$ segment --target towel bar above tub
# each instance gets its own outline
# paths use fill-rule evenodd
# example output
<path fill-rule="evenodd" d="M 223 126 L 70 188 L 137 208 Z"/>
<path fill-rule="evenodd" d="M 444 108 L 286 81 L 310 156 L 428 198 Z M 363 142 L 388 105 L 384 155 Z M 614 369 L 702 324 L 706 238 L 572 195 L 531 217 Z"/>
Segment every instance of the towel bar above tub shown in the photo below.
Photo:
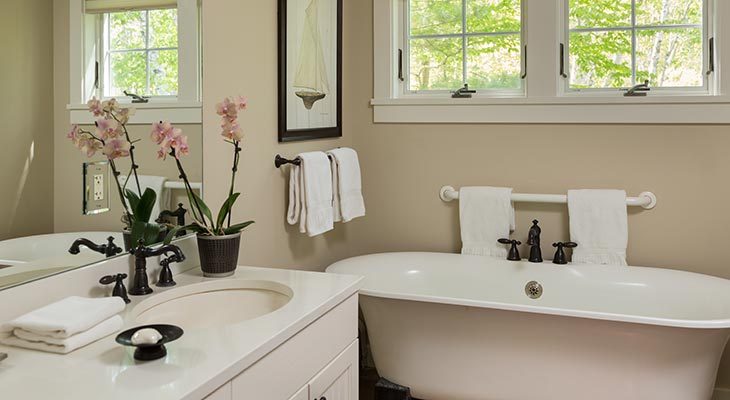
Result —
<path fill-rule="evenodd" d="M 510 199 L 514 202 L 546 203 L 567 204 L 567 195 L 545 194 L 523 194 L 513 193 Z M 641 192 L 638 197 L 626 197 L 627 206 L 640 206 L 645 209 L 653 209 L 657 203 L 657 197 L 651 192 Z M 451 186 L 444 186 L 440 189 L 439 196 L 443 201 L 448 202 L 459 199 L 459 192 Z"/>
<path fill-rule="evenodd" d="M 180 181 L 168 181 L 164 183 L 164 187 L 168 189 L 175 189 L 184 190 L 185 186 L 184 182 Z M 190 185 L 192 189 L 202 189 L 202 183 L 200 182 L 190 182 Z"/>

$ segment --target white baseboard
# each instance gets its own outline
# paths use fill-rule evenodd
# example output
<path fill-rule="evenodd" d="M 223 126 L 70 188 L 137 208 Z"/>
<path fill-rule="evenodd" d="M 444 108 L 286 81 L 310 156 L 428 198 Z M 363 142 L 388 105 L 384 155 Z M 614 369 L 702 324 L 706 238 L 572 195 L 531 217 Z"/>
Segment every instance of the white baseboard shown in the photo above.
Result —
<path fill-rule="evenodd" d="M 712 400 L 730 400 L 730 389 L 722 388 L 716 388 L 713 395 Z"/>

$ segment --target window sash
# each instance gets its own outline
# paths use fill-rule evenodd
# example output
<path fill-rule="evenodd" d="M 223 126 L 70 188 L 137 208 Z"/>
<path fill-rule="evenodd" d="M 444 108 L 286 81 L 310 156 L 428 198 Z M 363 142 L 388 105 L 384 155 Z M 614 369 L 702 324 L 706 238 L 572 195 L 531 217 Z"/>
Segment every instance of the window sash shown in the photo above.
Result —
<path fill-rule="evenodd" d="M 461 39 L 461 71 L 462 85 L 468 81 L 468 48 L 467 43 L 469 38 L 504 36 L 511 35 L 520 35 L 520 77 L 524 76 L 525 61 L 526 1 L 520 0 L 520 31 L 480 32 L 467 32 L 467 0 L 462 0 L 461 25 L 461 33 L 411 35 L 411 13 L 410 0 L 404 0 L 400 13 L 400 27 L 401 31 L 399 43 L 399 48 L 403 50 L 402 69 L 404 81 L 399 83 L 401 96 L 416 96 L 433 95 L 441 97 L 451 94 L 452 90 L 459 89 L 455 87 L 450 90 L 438 89 L 431 89 L 417 90 L 411 88 L 410 58 L 411 50 L 411 39 L 452 39 L 457 38 Z M 477 92 L 473 97 L 505 97 L 524 96 L 526 88 L 526 77 L 519 79 L 520 87 L 515 89 L 509 88 L 498 89 L 476 88 Z"/>
<path fill-rule="evenodd" d="M 637 69 L 636 53 L 637 47 L 637 31 L 672 29 L 700 29 L 702 41 L 702 85 L 694 86 L 652 86 L 650 81 L 650 91 L 668 95 L 685 94 L 709 94 L 715 74 L 707 74 L 709 63 L 709 40 L 712 35 L 710 0 L 702 0 L 702 24 L 636 24 L 636 17 L 635 0 L 632 0 L 631 19 L 631 25 L 627 25 L 611 27 L 579 28 L 570 28 L 570 15 L 569 0 L 562 0 L 562 20 L 563 24 L 561 37 L 566 49 L 565 58 L 566 74 L 570 69 L 570 33 L 613 32 L 631 32 L 631 84 L 636 85 Z M 595 95 L 613 95 L 625 92 L 628 87 L 579 88 L 571 86 L 571 76 L 563 78 L 562 95 L 578 95 L 582 93 L 589 93 Z M 651 96 L 650 92 L 646 95 Z"/>

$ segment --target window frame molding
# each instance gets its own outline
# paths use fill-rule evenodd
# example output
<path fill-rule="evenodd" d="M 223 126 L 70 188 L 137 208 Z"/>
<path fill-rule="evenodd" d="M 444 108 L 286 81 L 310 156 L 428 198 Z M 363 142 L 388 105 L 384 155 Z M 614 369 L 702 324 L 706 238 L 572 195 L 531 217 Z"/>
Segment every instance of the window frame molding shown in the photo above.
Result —
<path fill-rule="evenodd" d="M 645 97 L 622 97 L 615 91 L 584 91 L 579 94 L 565 92 L 566 83 L 559 76 L 559 63 L 558 48 L 564 33 L 563 10 L 564 0 L 523 0 L 524 45 L 527 45 L 528 73 L 524 83 L 525 96 L 476 96 L 470 99 L 453 99 L 447 96 L 430 94 L 406 95 L 401 93 L 397 77 L 399 40 L 404 37 L 400 17 L 405 0 L 373 0 L 374 80 L 372 104 L 374 123 L 591 123 L 612 124 L 621 123 L 644 124 L 730 124 L 730 81 L 722 79 L 722 65 L 730 65 L 730 1 L 707 0 L 713 10 L 707 29 L 714 29 L 715 46 L 714 57 L 715 61 L 711 92 L 694 92 L 672 93 L 668 91 Z M 724 26 L 716 21 L 729 21 Z"/>
<path fill-rule="evenodd" d="M 200 9 L 198 0 L 178 0 L 178 60 L 179 70 L 178 75 L 180 83 L 177 96 L 152 97 L 148 103 L 140 104 L 132 104 L 129 98 L 118 98 L 120 103 L 134 107 L 137 111 L 130 124 L 147 124 L 161 120 L 168 120 L 174 123 L 202 123 L 200 36 Z M 86 102 L 93 96 L 101 98 L 100 90 L 95 87 L 94 63 L 99 59 L 100 79 L 104 67 L 101 41 L 97 40 L 101 26 L 101 15 L 91 15 L 84 12 L 84 0 L 70 0 L 69 29 L 70 96 L 67 108 L 69 112 L 71 123 L 80 124 L 93 123 L 93 117 L 87 111 Z M 192 26 L 196 29 L 185 29 Z"/>

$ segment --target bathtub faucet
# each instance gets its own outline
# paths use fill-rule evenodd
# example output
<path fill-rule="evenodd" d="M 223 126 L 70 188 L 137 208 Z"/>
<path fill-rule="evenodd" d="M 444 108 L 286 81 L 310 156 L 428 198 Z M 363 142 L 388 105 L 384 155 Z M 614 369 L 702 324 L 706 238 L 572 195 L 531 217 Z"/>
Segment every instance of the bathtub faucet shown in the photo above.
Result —
<path fill-rule="evenodd" d="M 103 254 L 107 257 L 111 257 L 118 254 L 122 252 L 122 249 L 114 244 L 114 238 L 115 237 L 111 236 L 107 238 L 107 243 L 99 245 L 86 238 L 81 238 L 74 241 L 72 245 L 69 249 L 69 253 L 75 255 L 80 253 L 80 246 L 84 246 L 96 252 Z"/>
<path fill-rule="evenodd" d="M 543 261 L 540 245 L 540 239 L 541 229 L 538 225 L 539 220 L 533 220 L 533 225 L 529 231 L 527 244 L 531 246 L 530 249 L 530 255 L 528 261 L 535 263 L 542 263 Z"/>
<path fill-rule="evenodd" d="M 511 245 L 508 255 L 507 260 L 512 261 L 520 261 L 521 259 L 517 245 L 518 246 L 522 244 L 519 240 L 512 240 L 505 238 L 502 238 L 497 241 L 502 244 L 507 244 Z"/>

